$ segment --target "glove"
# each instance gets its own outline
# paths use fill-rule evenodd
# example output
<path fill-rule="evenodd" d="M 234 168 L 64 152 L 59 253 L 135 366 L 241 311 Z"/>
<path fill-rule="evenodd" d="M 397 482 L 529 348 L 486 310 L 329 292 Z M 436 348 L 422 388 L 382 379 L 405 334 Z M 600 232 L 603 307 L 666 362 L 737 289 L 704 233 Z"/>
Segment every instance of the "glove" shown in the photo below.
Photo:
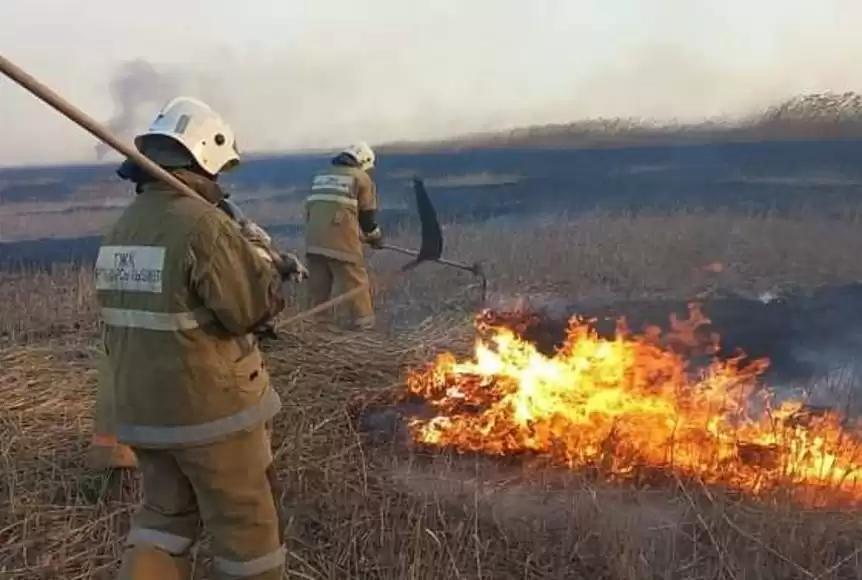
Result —
<path fill-rule="evenodd" d="M 296 255 L 288 252 L 280 253 L 276 251 L 271 238 L 266 231 L 254 222 L 246 219 L 240 225 L 243 236 L 254 246 L 256 251 L 265 259 L 273 264 L 283 279 L 289 279 L 298 283 L 308 278 L 309 272 Z"/>
<path fill-rule="evenodd" d="M 279 257 L 272 243 L 272 239 L 263 228 L 250 220 L 245 219 L 239 224 L 242 235 L 253 245 L 256 252 L 263 258 L 272 263 L 276 264 Z"/>
<path fill-rule="evenodd" d="M 277 254 L 277 258 L 274 263 L 283 280 L 288 279 L 296 283 L 300 283 L 309 277 L 309 271 L 294 253 L 285 252 Z"/>
<path fill-rule="evenodd" d="M 254 222 L 247 219 L 241 222 L 240 227 L 243 236 L 254 245 L 266 249 L 270 249 L 272 246 L 272 240 L 265 230 Z"/>
<path fill-rule="evenodd" d="M 381 230 L 378 225 L 374 230 L 364 235 L 363 240 L 366 243 L 371 247 L 375 249 L 380 249 L 383 244 L 383 235 Z"/>

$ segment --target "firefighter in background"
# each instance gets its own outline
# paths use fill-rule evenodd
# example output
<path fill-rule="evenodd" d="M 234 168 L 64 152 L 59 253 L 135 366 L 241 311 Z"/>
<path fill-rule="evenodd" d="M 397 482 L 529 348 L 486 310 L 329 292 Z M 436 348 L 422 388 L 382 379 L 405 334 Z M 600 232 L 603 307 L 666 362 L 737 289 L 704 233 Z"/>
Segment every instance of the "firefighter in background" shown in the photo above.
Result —
<path fill-rule="evenodd" d="M 199 536 L 201 522 L 210 535 L 215 578 L 281 579 L 284 567 L 283 525 L 266 426 L 281 408 L 252 332 L 284 309 L 283 280 L 301 281 L 308 273 L 296 257 L 250 237 L 218 205 L 224 196 L 217 182 L 219 174 L 237 165 L 240 158 L 232 128 L 206 104 L 184 96 L 168 102 L 145 133 L 134 139 L 137 148 L 199 194 L 192 198 L 154 179 L 132 165 L 125 166 L 122 174 L 135 183 L 138 195 L 103 237 L 95 268 L 96 291 L 104 327 L 104 343 L 113 389 L 117 440 L 133 449 L 142 477 L 144 502 L 132 522 L 119 575 L 120 580 L 189 580 L 191 568 L 189 553 Z"/>
<path fill-rule="evenodd" d="M 368 291 L 358 293 L 347 305 L 351 319 L 350 326 L 362 330 L 372 329 L 376 323 L 367 273 L 364 262 L 363 242 L 378 249 L 382 242 L 382 232 L 376 220 L 378 203 L 375 183 L 369 173 L 375 163 L 375 152 L 365 143 L 357 143 L 346 148 L 332 159 L 329 167 L 315 175 L 306 202 L 306 261 L 309 272 L 308 289 L 310 308 L 364 284 Z"/>

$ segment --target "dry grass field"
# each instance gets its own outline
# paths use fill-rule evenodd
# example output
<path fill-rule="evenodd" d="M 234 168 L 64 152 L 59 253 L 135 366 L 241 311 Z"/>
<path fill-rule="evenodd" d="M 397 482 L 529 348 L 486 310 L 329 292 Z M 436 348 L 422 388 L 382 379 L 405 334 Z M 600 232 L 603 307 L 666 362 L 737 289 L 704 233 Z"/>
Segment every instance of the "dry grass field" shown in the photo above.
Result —
<path fill-rule="evenodd" d="M 407 372 L 445 349 L 467 357 L 473 345 L 472 317 L 481 307 L 474 278 L 436 265 L 426 265 L 377 295 L 384 332 L 364 337 L 298 328 L 265 345 L 267 361 L 286 406 L 276 424 L 275 451 L 289 518 L 289 578 L 394 580 L 457 579 L 648 579 L 825 580 L 862 578 L 862 523 L 856 510 L 816 508 L 790 502 L 779 488 L 757 499 L 670 472 L 652 482 L 615 482 L 584 471 L 540 467 L 525 457 L 496 458 L 436 452 L 377 440 L 358 428 L 357 409 L 370 402 L 387 400 L 403 391 Z M 135 475 L 88 473 L 84 460 L 91 430 L 95 387 L 96 316 L 88 271 L 60 265 L 52 270 L 2 274 L 0 281 L 0 393 L 0 579 L 109 578 L 121 552 L 123 535 L 139 497 Z M 725 289 L 750 294 L 788 287 L 807 289 L 862 280 L 862 232 L 853 220 L 836 221 L 818 217 L 684 213 L 636 217 L 600 214 L 493 221 L 481 226 L 446 226 L 447 257 L 469 261 L 485 259 L 494 301 L 531 293 L 565 296 L 589 305 L 643 297 L 691 299 Z M 394 268 L 402 258 L 376 253 L 371 262 L 375 274 Z M 394 241 L 409 246 L 414 236 L 401 231 Z M 288 308 L 298 311 L 301 289 Z"/>

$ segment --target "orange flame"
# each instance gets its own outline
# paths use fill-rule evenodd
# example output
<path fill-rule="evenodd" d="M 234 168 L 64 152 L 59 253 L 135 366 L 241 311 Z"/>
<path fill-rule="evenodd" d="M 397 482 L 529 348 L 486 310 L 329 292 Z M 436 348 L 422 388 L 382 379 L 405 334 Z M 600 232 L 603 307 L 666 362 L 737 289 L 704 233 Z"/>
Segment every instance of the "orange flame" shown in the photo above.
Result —
<path fill-rule="evenodd" d="M 845 419 L 835 411 L 812 413 L 799 401 L 777 403 L 760 381 L 769 361 L 748 359 L 743 355 L 720 361 L 712 348 L 707 366 L 697 372 L 678 348 L 693 348 L 692 332 L 706 320 L 694 309 L 688 325 L 675 319 L 671 336 L 662 338 L 655 329 L 635 337 L 621 323 L 614 339 L 601 339 L 589 324 L 578 318 L 570 320 L 564 345 L 553 356 L 544 355 L 508 323 L 488 322 L 487 312 L 478 321 L 479 335 L 472 360 L 460 362 L 450 353 L 439 355 L 435 362 L 407 376 L 407 394 L 423 398 L 437 413 L 432 419 L 413 419 L 410 424 L 414 440 L 426 445 L 496 455 L 533 453 L 574 469 L 593 467 L 612 477 L 633 477 L 646 469 L 728 486 L 759 496 L 778 489 L 791 490 L 795 498 L 811 505 L 854 504 L 862 500 L 862 486 L 856 486 L 862 466 L 862 445 L 854 436 L 859 428 L 844 426 Z"/>

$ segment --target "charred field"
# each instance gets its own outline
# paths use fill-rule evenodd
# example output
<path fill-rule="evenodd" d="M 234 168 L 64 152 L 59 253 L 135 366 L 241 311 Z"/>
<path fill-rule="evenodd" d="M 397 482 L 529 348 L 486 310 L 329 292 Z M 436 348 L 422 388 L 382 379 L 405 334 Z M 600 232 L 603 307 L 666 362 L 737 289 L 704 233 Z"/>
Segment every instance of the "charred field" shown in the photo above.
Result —
<path fill-rule="evenodd" d="M 711 578 L 758 580 L 862 578 L 862 535 L 855 482 L 862 464 L 857 395 L 862 387 L 856 360 L 862 343 L 862 235 L 858 227 L 853 144 L 819 154 L 765 154 L 711 150 L 677 151 L 671 166 L 660 151 L 605 153 L 606 166 L 587 159 L 574 179 L 557 158 L 503 153 L 493 164 L 481 155 L 401 158 L 391 172 L 395 212 L 401 171 L 422 170 L 443 219 L 447 258 L 484 261 L 492 290 L 485 303 L 472 276 L 436 265 L 425 266 L 375 297 L 383 324 L 380 333 L 358 336 L 300 327 L 264 344 L 265 358 L 286 406 L 276 423 L 274 450 L 288 515 L 289 577 L 309 579 L 688 579 Z M 0 434 L 0 578 L 110 578 L 121 552 L 123 537 L 140 494 L 136 474 L 91 473 L 85 462 L 92 427 L 98 345 L 93 293 L 85 254 L 72 259 L 31 260 L 0 273 Z M 417 237 L 397 212 L 390 223 L 394 244 L 411 245 Z M 576 314 L 589 321 L 595 334 L 578 334 L 565 351 L 570 318 Z M 400 264 L 400 257 L 378 253 L 370 257 L 372 273 L 384 273 Z M 507 351 L 493 328 L 507 330 L 525 347 Z M 302 288 L 289 291 L 288 314 L 302 309 Z M 517 184 L 488 176 L 528 172 L 517 163 L 535 168 Z M 520 209 L 525 192 L 540 191 L 538 208 Z M 736 360 L 740 349 L 748 355 L 736 368 L 709 366 Z M 297 243 L 288 223 L 280 231 L 285 245 Z M 687 428 L 666 436 L 668 416 Z M 202 549 L 196 574 L 205 578 L 208 562 Z M 590 191 L 576 203 L 566 203 L 568 192 Z M 621 317 L 630 334 L 616 341 Z M 528 403 L 528 421 L 512 410 Z M 492 347 L 479 354 L 477 337 Z"/>

